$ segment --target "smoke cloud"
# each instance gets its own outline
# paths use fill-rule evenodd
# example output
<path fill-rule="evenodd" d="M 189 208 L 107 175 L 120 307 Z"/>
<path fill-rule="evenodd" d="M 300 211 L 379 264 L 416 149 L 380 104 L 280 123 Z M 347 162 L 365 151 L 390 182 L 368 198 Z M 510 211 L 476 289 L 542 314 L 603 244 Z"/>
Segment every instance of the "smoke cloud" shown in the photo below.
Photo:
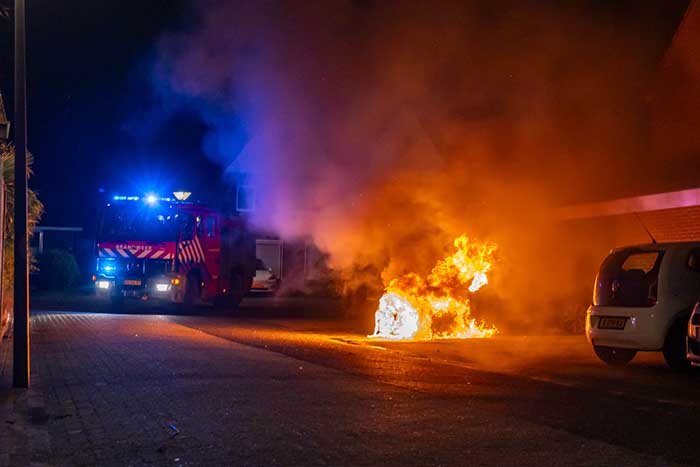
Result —
<path fill-rule="evenodd" d="M 309 237 L 330 254 L 331 263 L 338 268 L 371 265 L 387 280 L 409 271 L 426 274 L 459 233 L 498 242 L 500 258 L 490 289 L 522 312 L 545 298 L 565 297 L 592 284 L 594 268 L 609 245 L 593 244 L 581 254 L 581 238 L 570 232 L 564 237 L 548 214 L 551 207 L 611 195 L 619 196 L 642 189 L 641 173 L 654 162 L 647 155 L 645 100 L 664 41 L 631 14 L 615 14 L 598 2 L 387 1 L 331 0 L 321 2 L 264 0 L 253 2 L 197 2 L 190 27 L 162 37 L 154 77 L 164 99 L 185 101 L 196 107 L 209 128 L 202 150 L 240 183 L 255 185 L 258 206 L 252 221 L 285 237 Z M 565 256 L 573 244 L 579 249 L 576 262 Z M 577 276 L 583 267 L 588 276 Z"/>

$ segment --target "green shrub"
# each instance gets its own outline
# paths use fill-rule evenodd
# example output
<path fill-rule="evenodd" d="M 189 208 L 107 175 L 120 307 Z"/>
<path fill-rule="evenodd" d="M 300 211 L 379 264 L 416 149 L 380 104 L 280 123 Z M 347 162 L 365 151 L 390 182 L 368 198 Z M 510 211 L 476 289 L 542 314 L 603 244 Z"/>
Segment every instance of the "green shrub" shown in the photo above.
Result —
<path fill-rule="evenodd" d="M 68 251 L 64 250 L 55 249 L 48 251 L 41 255 L 39 263 L 40 282 L 46 289 L 64 289 L 70 287 L 79 281 L 80 274 L 78 265 L 74 255 Z"/>
<path fill-rule="evenodd" d="M 14 146 L 0 142 L 0 152 L 2 163 L 0 167 L 0 172 L 5 185 L 5 200 L 4 265 L 3 275 L 1 285 L 3 292 L 0 307 L 0 339 L 6 336 L 10 321 L 10 316 L 13 305 L 14 259 L 14 175 L 15 155 Z M 28 224 L 32 232 L 41 217 L 43 210 L 43 206 L 36 193 L 29 189 Z M 28 153 L 28 169 L 31 177 L 32 155 Z M 35 260 L 31 257 L 30 261 Z"/>

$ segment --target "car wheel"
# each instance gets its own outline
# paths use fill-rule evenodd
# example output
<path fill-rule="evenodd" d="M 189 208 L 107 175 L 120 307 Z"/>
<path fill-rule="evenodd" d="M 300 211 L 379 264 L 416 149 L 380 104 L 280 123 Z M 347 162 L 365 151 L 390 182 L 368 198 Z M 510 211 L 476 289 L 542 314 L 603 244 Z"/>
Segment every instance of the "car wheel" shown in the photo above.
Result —
<path fill-rule="evenodd" d="M 663 349 L 663 355 L 668 366 L 675 370 L 685 370 L 691 367 L 687 359 L 686 350 L 686 345 L 688 318 L 680 318 L 671 327 L 666 337 Z"/>
<path fill-rule="evenodd" d="M 594 351 L 598 358 L 607 364 L 614 366 L 621 366 L 630 362 L 635 357 L 637 350 L 603 346 L 594 346 Z"/>

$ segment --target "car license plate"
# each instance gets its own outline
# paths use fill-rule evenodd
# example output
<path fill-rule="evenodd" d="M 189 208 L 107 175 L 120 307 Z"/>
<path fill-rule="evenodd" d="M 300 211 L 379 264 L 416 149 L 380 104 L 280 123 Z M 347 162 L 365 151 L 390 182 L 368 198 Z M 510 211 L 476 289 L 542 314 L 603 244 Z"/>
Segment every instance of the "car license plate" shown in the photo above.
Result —
<path fill-rule="evenodd" d="M 141 286 L 142 283 L 141 280 L 124 280 L 124 285 L 131 286 Z"/>
<path fill-rule="evenodd" d="M 598 324 L 598 329 L 612 329 L 621 330 L 625 328 L 627 318 L 623 317 L 600 317 Z"/>

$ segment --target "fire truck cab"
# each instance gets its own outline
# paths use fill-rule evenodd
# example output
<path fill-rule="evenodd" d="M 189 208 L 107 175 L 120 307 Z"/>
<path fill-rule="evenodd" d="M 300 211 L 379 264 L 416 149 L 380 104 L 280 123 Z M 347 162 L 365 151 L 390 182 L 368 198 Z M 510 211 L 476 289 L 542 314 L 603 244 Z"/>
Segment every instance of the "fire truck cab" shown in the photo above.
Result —
<path fill-rule="evenodd" d="M 255 242 L 241 217 L 233 215 L 225 215 L 207 206 L 154 195 L 144 196 L 116 196 L 104 207 L 98 228 L 96 270 L 93 277 L 96 293 L 119 303 L 125 298 L 134 298 L 190 304 L 208 302 L 234 309 L 250 289 L 255 272 Z"/>

